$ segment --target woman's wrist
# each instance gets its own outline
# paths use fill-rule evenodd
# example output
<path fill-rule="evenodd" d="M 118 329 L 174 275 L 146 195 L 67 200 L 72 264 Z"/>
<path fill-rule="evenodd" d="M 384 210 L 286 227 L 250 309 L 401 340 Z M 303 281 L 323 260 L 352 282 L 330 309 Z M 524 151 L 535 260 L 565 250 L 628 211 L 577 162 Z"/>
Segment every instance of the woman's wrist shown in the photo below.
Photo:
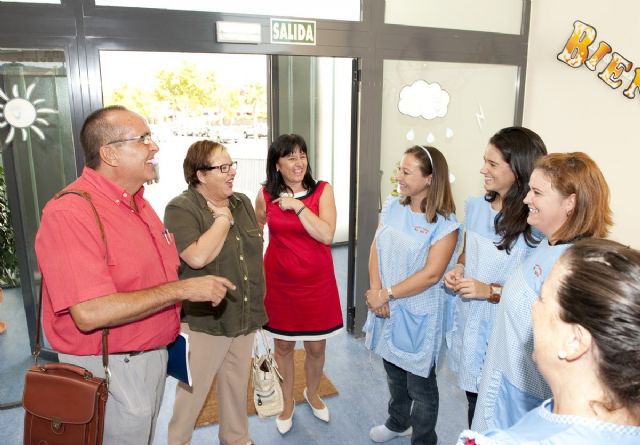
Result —
<path fill-rule="evenodd" d="M 495 304 L 500 302 L 503 286 L 499 284 L 495 283 L 488 284 L 489 290 L 487 301 L 490 303 L 494 303 Z"/>
<path fill-rule="evenodd" d="M 223 213 L 220 213 L 215 215 L 215 219 L 217 219 L 220 217 L 227 219 L 231 227 L 232 226 L 234 225 L 234 220 L 228 215 Z"/>
<path fill-rule="evenodd" d="M 306 205 L 303 204 L 301 208 L 296 211 L 296 215 L 299 216 L 300 216 L 301 213 L 307 208 Z"/>

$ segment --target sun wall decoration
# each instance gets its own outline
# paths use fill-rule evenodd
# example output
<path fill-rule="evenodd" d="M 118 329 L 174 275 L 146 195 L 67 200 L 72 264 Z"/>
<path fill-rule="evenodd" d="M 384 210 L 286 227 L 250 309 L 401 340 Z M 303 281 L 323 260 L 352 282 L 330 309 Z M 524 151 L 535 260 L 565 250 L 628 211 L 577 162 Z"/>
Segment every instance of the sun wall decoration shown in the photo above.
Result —
<path fill-rule="evenodd" d="M 56 114 L 58 111 L 48 108 L 38 108 L 39 105 L 45 102 L 45 99 L 36 99 L 31 103 L 30 97 L 36 85 L 35 81 L 27 87 L 24 98 L 19 95 L 18 85 L 14 84 L 11 92 L 13 97 L 11 98 L 0 88 L 0 129 L 10 126 L 8 134 L 4 142 L 8 145 L 14 138 L 18 128 L 21 132 L 23 141 L 27 140 L 29 129 L 35 133 L 41 140 L 45 139 L 44 133 L 35 123 L 45 126 L 48 126 L 50 122 L 39 116 L 49 114 Z"/>

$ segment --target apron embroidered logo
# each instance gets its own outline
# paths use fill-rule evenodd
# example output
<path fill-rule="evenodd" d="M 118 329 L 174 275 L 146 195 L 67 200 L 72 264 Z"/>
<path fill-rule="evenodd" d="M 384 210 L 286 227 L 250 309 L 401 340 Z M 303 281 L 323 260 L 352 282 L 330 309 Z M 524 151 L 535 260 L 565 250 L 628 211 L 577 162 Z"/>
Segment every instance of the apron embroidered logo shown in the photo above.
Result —
<path fill-rule="evenodd" d="M 536 264 L 533 268 L 533 272 L 536 277 L 540 277 L 542 274 L 542 269 L 540 265 L 538 264 Z"/>

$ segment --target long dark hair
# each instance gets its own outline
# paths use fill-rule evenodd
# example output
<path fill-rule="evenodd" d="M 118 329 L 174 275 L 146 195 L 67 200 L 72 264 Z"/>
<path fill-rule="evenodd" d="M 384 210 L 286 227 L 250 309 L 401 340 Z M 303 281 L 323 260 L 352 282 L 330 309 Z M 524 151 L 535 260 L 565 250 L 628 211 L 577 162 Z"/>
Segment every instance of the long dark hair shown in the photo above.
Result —
<path fill-rule="evenodd" d="M 540 240 L 533 235 L 531 227 L 527 224 L 528 208 L 523 202 L 528 190 L 529 181 L 536 159 L 547 154 L 546 146 L 538 134 L 529 129 L 522 127 L 514 126 L 501 129 L 488 140 L 501 154 L 505 162 L 508 163 L 515 177 L 515 181 L 502 199 L 502 207 L 496 216 L 494 223 L 496 232 L 501 238 L 496 247 L 509 253 L 520 235 L 523 234 L 525 242 L 532 247 L 538 244 Z M 494 202 L 498 197 L 498 192 L 490 191 L 485 194 L 485 201 Z"/>
<path fill-rule="evenodd" d="M 560 319 L 567 323 L 580 325 L 590 333 L 598 351 L 593 355 L 597 366 L 597 374 L 606 389 L 605 400 L 595 401 L 611 411 L 623 407 L 629 410 L 636 420 L 640 419 L 640 328 L 640 251 L 610 240 L 593 238 L 587 238 L 577 242 L 564 253 L 559 262 L 568 269 L 557 289 L 557 299 L 560 306 Z"/>
<path fill-rule="evenodd" d="M 270 146 L 268 152 L 267 157 L 266 174 L 267 178 L 264 185 L 272 200 L 277 199 L 282 192 L 294 193 L 286 184 L 281 174 L 276 167 L 280 158 L 285 157 L 298 150 L 308 156 L 307 146 L 303 137 L 296 134 L 284 134 L 277 137 Z M 307 158 L 307 168 L 303 180 L 303 187 L 311 194 L 317 185 L 312 176 L 311 167 Z"/>

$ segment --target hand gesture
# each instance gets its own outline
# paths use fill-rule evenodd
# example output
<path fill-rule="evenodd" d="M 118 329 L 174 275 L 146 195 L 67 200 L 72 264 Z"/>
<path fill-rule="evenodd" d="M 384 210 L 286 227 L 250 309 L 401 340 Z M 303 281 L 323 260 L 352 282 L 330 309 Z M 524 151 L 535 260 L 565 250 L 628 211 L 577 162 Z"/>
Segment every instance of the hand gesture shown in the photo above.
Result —
<path fill-rule="evenodd" d="M 217 306 L 226 295 L 228 289 L 235 290 L 236 286 L 226 278 L 212 275 L 206 275 L 206 276 L 191 278 L 179 281 L 184 287 L 185 299 L 196 302 L 210 301 L 213 306 Z"/>
<path fill-rule="evenodd" d="M 281 196 L 272 202 L 278 204 L 283 211 L 292 210 L 296 212 L 301 209 L 305 205 L 301 201 L 292 197 L 286 196 Z"/>
<path fill-rule="evenodd" d="M 384 305 L 374 311 L 377 317 L 388 318 L 390 317 L 390 310 L 389 305 L 390 304 L 386 303 Z"/>
<path fill-rule="evenodd" d="M 475 279 L 470 277 L 462 278 L 457 281 L 453 290 L 459 295 L 463 298 L 472 299 L 488 299 L 490 292 L 490 286 Z"/>
<path fill-rule="evenodd" d="M 444 275 L 444 283 L 447 288 L 451 290 L 455 290 L 455 288 L 460 279 L 462 279 L 464 275 L 464 266 L 461 264 L 456 264 L 453 268 Z"/>
<path fill-rule="evenodd" d="M 212 211 L 214 218 L 215 218 L 222 215 L 227 218 L 231 221 L 232 221 L 232 215 L 230 210 L 228 206 L 220 207 L 215 206 L 214 204 L 209 201 L 207 201 L 207 205 L 210 210 Z"/>
<path fill-rule="evenodd" d="M 365 301 L 369 310 L 371 311 L 375 311 L 380 308 L 388 302 L 385 298 L 386 292 L 381 289 L 370 289 L 365 292 Z"/>

